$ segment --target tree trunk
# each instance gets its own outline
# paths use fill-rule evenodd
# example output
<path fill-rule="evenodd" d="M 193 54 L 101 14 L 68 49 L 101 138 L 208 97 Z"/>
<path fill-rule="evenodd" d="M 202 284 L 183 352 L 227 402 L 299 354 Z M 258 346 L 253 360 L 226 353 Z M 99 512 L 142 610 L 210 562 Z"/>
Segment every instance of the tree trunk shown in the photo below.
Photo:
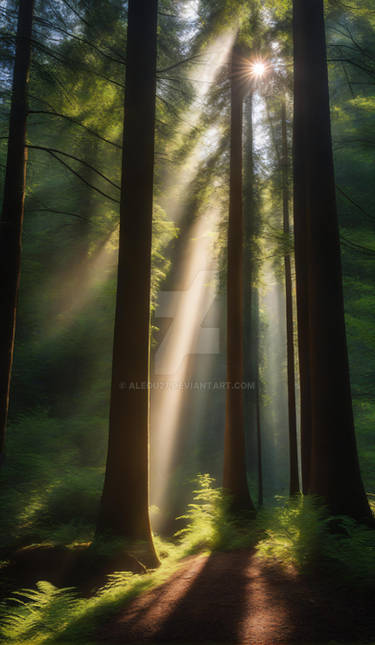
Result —
<path fill-rule="evenodd" d="M 284 259 L 286 307 L 287 353 L 287 373 L 288 395 L 289 451 L 290 475 L 290 496 L 296 495 L 300 491 L 298 457 L 296 407 L 295 378 L 294 328 L 293 321 L 293 300 L 292 289 L 291 260 L 288 252 Z M 290 232 L 289 217 L 289 191 L 288 168 L 288 143 L 287 136 L 286 103 L 283 98 L 281 112 L 282 134 L 282 179 L 283 201 L 283 230 L 286 238 L 288 238 Z"/>
<path fill-rule="evenodd" d="M 150 295 L 153 186 L 157 24 L 157 0 L 129 0 L 123 160 L 117 298 L 114 339 L 108 458 L 97 533 L 123 537 L 131 543 L 144 542 L 143 560 L 150 566 L 157 563 L 151 532 L 149 514 L 149 389 Z"/>
<path fill-rule="evenodd" d="M 361 479 L 355 438 L 345 329 L 339 233 L 335 194 L 335 185 L 331 133 L 323 0 L 294 0 L 295 72 L 295 115 L 296 121 L 294 146 L 297 295 L 299 302 L 299 332 L 302 350 L 301 406 L 305 405 L 308 391 L 308 411 L 311 416 L 311 456 L 308 491 L 324 499 L 332 513 L 348 515 L 358 520 L 371 521 L 371 514 Z M 305 387 L 305 372 L 308 372 L 308 388 Z M 304 434 L 304 450 L 307 454 L 306 438 Z"/>
<path fill-rule="evenodd" d="M 263 504 L 264 499 L 263 480 L 263 460 L 261 414 L 260 395 L 260 371 L 259 367 L 260 359 L 260 330 L 259 307 L 259 295 L 258 288 L 254 288 L 254 308 L 255 330 L 255 353 L 256 375 L 256 424 L 257 446 L 257 463 L 258 485 L 258 505 L 260 508 Z"/>
<path fill-rule="evenodd" d="M 34 0 L 20 0 L 19 7 L 15 61 L 9 127 L 8 145 L 3 202 L 0 229 L 0 272 L 1 276 L 0 297 L 1 308 L 0 327 L 0 463 L 4 460 L 5 434 L 8 412 L 11 375 L 13 359 L 15 334 L 17 303 L 20 279 L 20 272 L 25 189 L 27 152 L 25 147 L 28 104 L 28 86 L 31 57 L 31 44 Z"/>
<path fill-rule="evenodd" d="M 255 333 L 253 307 L 254 256 L 254 241 L 256 210 L 255 202 L 254 177 L 253 130 L 253 92 L 252 87 L 244 103 L 244 119 L 245 123 L 244 144 L 244 176 L 243 207 L 244 231 L 243 284 L 244 304 L 243 331 L 244 383 L 253 383 L 256 379 Z M 256 405 L 255 392 L 251 389 L 244 389 L 244 429 L 246 440 L 247 466 L 250 482 L 256 481 L 257 464 L 256 460 L 257 450 L 256 417 Z"/>
<path fill-rule="evenodd" d="M 307 216 L 306 159 L 304 153 L 308 145 L 308 133 L 306 129 L 308 104 L 306 103 L 304 71 L 306 66 L 306 44 L 304 34 L 299 25 L 299 19 L 300 5 L 297 5 L 298 0 L 293 4 L 294 12 L 293 30 L 294 40 L 294 110 L 293 133 L 293 166 L 294 188 L 294 229 L 297 303 L 298 345 L 298 354 L 300 389 L 301 460 L 302 490 L 305 495 L 309 492 L 310 478 L 311 438 L 311 407 L 309 357 L 309 349 L 308 270 L 307 252 L 308 236 Z"/>
<path fill-rule="evenodd" d="M 248 491 L 244 427 L 244 413 L 242 384 L 243 380 L 243 220 L 242 193 L 242 147 L 243 97 L 239 72 L 239 52 L 235 46 L 232 54 L 231 73 L 231 134 L 230 167 L 230 197 L 228 230 L 227 305 L 227 379 L 226 420 L 224 456 L 224 470 L 223 485 L 232 497 L 233 510 L 238 512 L 255 510 Z"/>

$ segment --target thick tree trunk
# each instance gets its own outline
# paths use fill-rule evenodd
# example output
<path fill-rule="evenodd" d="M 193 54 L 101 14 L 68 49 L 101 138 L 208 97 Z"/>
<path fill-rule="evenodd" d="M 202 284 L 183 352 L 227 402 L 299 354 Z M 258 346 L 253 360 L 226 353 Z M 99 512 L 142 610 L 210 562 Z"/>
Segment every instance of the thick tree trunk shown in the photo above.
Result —
<path fill-rule="evenodd" d="M 31 57 L 31 44 L 34 0 L 20 0 L 17 32 L 15 61 L 10 116 L 8 145 L 3 203 L 0 227 L 0 306 L 1 310 L 0 319 L 0 464 L 3 460 L 5 447 L 5 434 L 9 404 L 9 396 L 14 347 L 17 304 L 20 276 L 20 272 L 26 172 L 26 130 L 28 106 L 28 86 Z"/>
<path fill-rule="evenodd" d="M 300 491 L 298 458 L 297 435 L 296 403 L 295 382 L 295 359 L 294 346 L 293 301 L 291 265 L 290 253 L 286 253 L 284 260 L 286 307 L 287 353 L 287 373 L 288 395 L 289 451 L 290 473 L 290 496 L 296 495 Z M 286 237 L 290 234 L 289 214 L 289 190 L 288 167 L 288 143 L 287 134 L 286 103 L 283 99 L 281 111 L 282 137 L 282 163 L 283 207 L 283 230 Z"/>
<path fill-rule="evenodd" d="M 307 255 L 308 245 L 306 167 L 307 163 L 304 153 L 308 146 L 307 111 L 309 107 L 306 103 L 304 71 L 306 67 L 306 43 L 304 34 L 299 22 L 300 5 L 296 6 L 298 1 L 294 3 L 294 16 L 293 27 L 295 56 L 294 57 L 294 110 L 293 133 L 293 165 L 294 187 L 294 227 L 296 278 L 298 334 L 298 355 L 300 390 L 301 460 L 302 490 L 304 494 L 308 494 L 310 481 L 311 439 L 311 408 L 309 358 L 309 350 L 308 269 L 308 262 Z"/>
<path fill-rule="evenodd" d="M 239 73 L 238 51 L 235 47 L 232 54 L 231 77 L 231 140 L 230 163 L 230 196 L 228 234 L 227 301 L 227 377 L 228 385 L 226 405 L 226 421 L 224 455 L 224 470 L 223 487 L 232 495 L 233 511 L 253 511 L 254 507 L 249 494 L 247 480 L 244 421 L 243 392 L 241 388 L 243 380 L 243 228 L 242 185 L 242 147 L 243 97 Z"/>
<path fill-rule="evenodd" d="M 143 558 L 149 566 L 157 563 L 152 538 L 149 516 L 149 387 L 150 295 L 153 188 L 157 21 L 157 0 L 130 0 L 128 11 L 128 30 L 123 161 L 117 299 L 114 340 L 109 439 L 106 474 L 98 524 L 98 533 L 122 537 L 131 543 L 144 542 Z"/>
<path fill-rule="evenodd" d="M 244 313 L 243 324 L 243 331 L 244 383 L 253 383 L 256 378 L 256 345 L 253 308 L 254 254 L 254 238 L 256 213 L 254 183 L 253 123 L 253 93 L 252 87 L 244 102 L 244 119 L 245 123 L 244 144 L 244 183 L 243 198 L 244 239 L 243 246 L 244 251 L 243 264 L 243 293 L 244 300 L 243 309 Z M 256 405 L 255 392 L 251 389 L 244 389 L 244 426 L 247 448 L 247 466 L 251 483 L 256 479 L 257 465 L 256 458 L 257 450 L 256 421 Z"/>
<path fill-rule="evenodd" d="M 254 377 L 254 360 L 252 344 L 253 331 L 252 326 L 252 286 L 254 275 L 253 248 L 253 241 L 255 230 L 255 211 L 254 188 L 254 164 L 253 141 L 253 93 L 251 89 L 245 100 L 245 119 L 246 123 L 245 142 L 244 183 L 244 244 L 243 242 L 244 254 L 243 260 L 244 288 L 244 377 L 249 381 Z"/>
<path fill-rule="evenodd" d="M 259 378 L 259 314 L 258 293 L 253 284 L 256 272 L 254 240 L 258 226 L 258 217 L 255 187 L 254 162 L 253 107 L 253 88 L 251 88 L 245 100 L 245 121 L 246 125 L 245 138 L 244 187 L 244 295 L 244 382 L 249 383 L 255 383 L 255 390 L 244 391 L 244 399 L 245 409 L 244 413 L 245 427 L 249 442 L 248 454 L 250 458 L 249 462 L 254 470 L 254 478 L 257 482 L 258 488 L 258 505 L 262 506 L 263 500 L 262 451 L 260 409 Z"/>
<path fill-rule="evenodd" d="M 361 479 L 355 438 L 345 329 L 339 233 L 336 204 L 331 134 L 323 0 L 294 0 L 295 68 L 295 114 L 296 122 L 294 147 L 295 181 L 295 208 L 297 295 L 299 302 L 299 330 L 302 346 L 302 378 L 308 370 L 309 392 L 308 410 L 311 417 L 311 458 L 308 491 L 324 499 L 332 513 L 348 515 L 358 520 L 370 521 L 371 514 Z M 301 405 L 306 405 L 306 387 L 304 387 Z"/>

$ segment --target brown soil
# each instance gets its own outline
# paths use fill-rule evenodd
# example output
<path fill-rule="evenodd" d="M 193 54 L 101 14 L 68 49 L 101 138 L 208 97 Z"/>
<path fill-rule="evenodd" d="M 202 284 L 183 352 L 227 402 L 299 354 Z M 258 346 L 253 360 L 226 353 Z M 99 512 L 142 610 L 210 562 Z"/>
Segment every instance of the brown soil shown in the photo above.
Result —
<path fill-rule="evenodd" d="M 91 595 L 107 581 L 108 574 L 121 570 L 125 570 L 137 573 L 144 573 L 147 569 L 131 556 L 123 552 L 119 555 L 105 556 L 99 554 L 89 543 L 71 548 L 62 546 L 40 545 L 35 545 L 19 549 L 11 557 L 6 567 L 1 570 L 1 581 L 0 598 L 8 598 L 16 589 L 33 587 L 40 580 L 48 581 L 59 587 L 76 587 L 82 595 Z"/>
<path fill-rule="evenodd" d="M 251 645 L 263 645 L 337 641 L 342 642 L 369 642 L 375 639 L 375 613 L 373 609 L 373 600 L 364 594 L 348 588 L 339 588 L 327 580 L 323 583 L 322 576 L 306 579 L 299 576 L 291 569 L 286 571 L 278 567 L 266 565 L 258 559 L 251 550 L 244 549 L 235 552 L 219 553 L 191 558 L 184 566 L 163 585 L 144 594 L 127 605 L 114 620 L 101 631 L 97 638 L 108 643 L 164 642 L 183 643 L 241 643 Z"/>

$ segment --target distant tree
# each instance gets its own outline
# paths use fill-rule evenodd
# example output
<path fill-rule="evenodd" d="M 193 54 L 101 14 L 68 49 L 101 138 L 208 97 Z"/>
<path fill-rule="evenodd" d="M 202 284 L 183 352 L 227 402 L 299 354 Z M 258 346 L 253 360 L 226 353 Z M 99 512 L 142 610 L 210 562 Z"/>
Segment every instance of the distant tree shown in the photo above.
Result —
<path fill-rule="evenodd" d="M 290 494 L 295 495 L 300 491 L 298 457 L 297 434 L 296 403 L 295 376 L 294 328 L 293 303 L 293 292 L 290 254 L 286 253 L 284 259 L 286 310 L 287 350 L 287 369 L 288 403 L 289 445 L 290 481 Z M 289 212 L 289 206 L 290 196 L 289 192 L 288 163 L 289 156 L 288 149 L 288 140 L 285 96 L 282 100 L 281 111 L 282 149 L 282 156 L 281 160 L 282 172 L 283 214 L 283 231 L 286 238 L 288 238 L 290 233 Z"/>
<path fill-rule="evenodd" d="M 304 491 L 323 497 L 332 513 L 348 515 L 358 520 L 370 521 L 371 513 L 361 479 L 355 438 L 346 341 L 339 234 L 335 193 L 335 183 L 332 148 L 323 0 L 294 0 L 295 112 L 294 137 L 294 214 L 299 336 L 300 345 L 302 427 L 302 462 L 304 477 Z"/>
<path fill-rule="evenodd" d="M 155 565 L 157 561 L 152 539 L 149 515 L 149 387 L 151 249 L 152 227 L 156 69 L 157 19 L 158 0 L 130 0 L 128 7 L 128 29 L 122 186 L 120 212 L 120 230 L 117 299 L 114 337 L 108 456 L 104 486 L 97 528 L 98 534 L 124 538 L 131 543 L 144 542 L 144 557 L 148 565 Z"/>
<path fill-rule="evenodd" d="M 17 305 L 20 277 L 22 235 L 24 212 L 26 169 L 27 154 L 25 145 L 28 107 L 28 86 L 31 58 L 31 44 L 34 1 L 30 0 L 20 0 L 19 4 L 12 92 L 9 125 L 8 144 L 3 201 L 0 226 L 0 394 L 0 463 L 4 460 L 5 436 L 9 404 L 9 397 L 14 347 Z"/>
<path fill-rule="evenodd" d="M 224 460 L 224 475 L 223 482 L 224 488 L 232 495 L 233 509 L 237 511 L 254 511 L 254 506 L 248 490 L 244 425 L 244 412 L 242 384 L 243 378 L 243 302 L 244 298 L 243 281 L 243 237 L 244 233 L 242 183 L 243 151 L 242 145 L 243 131 L 243 83 L 241 79 L 241 51 L 236 44 L 232 53 L 230 78 L 231 90 L 231 124 L 230 147 L 230 193 L 228 235 L 227 280 L 227 378 L 228 386 L 226 404 L 226 418 Z"/>

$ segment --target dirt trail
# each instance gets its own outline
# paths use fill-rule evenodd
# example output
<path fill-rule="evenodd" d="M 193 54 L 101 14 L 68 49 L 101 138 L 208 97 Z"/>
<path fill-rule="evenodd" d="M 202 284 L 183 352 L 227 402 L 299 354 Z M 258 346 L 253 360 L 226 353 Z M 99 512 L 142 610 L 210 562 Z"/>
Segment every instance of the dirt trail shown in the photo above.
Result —
<path fill-rule="evenodd" d="M 108 643 L 167 642 L 181 643 L 218 642 L 260 645 L 331 641 L 352 642 L 375 640 L 375 614 L 369 598 L 354 593 L 349 589 L 329 589 L 320 582 L 303 580 L 292 570 L 287 571 L 261 563 L 252 551 L 245 549 L 238 551 L 191 558 L 168 582 L 133 601 L 100 633 L 100 638 Z"/>

